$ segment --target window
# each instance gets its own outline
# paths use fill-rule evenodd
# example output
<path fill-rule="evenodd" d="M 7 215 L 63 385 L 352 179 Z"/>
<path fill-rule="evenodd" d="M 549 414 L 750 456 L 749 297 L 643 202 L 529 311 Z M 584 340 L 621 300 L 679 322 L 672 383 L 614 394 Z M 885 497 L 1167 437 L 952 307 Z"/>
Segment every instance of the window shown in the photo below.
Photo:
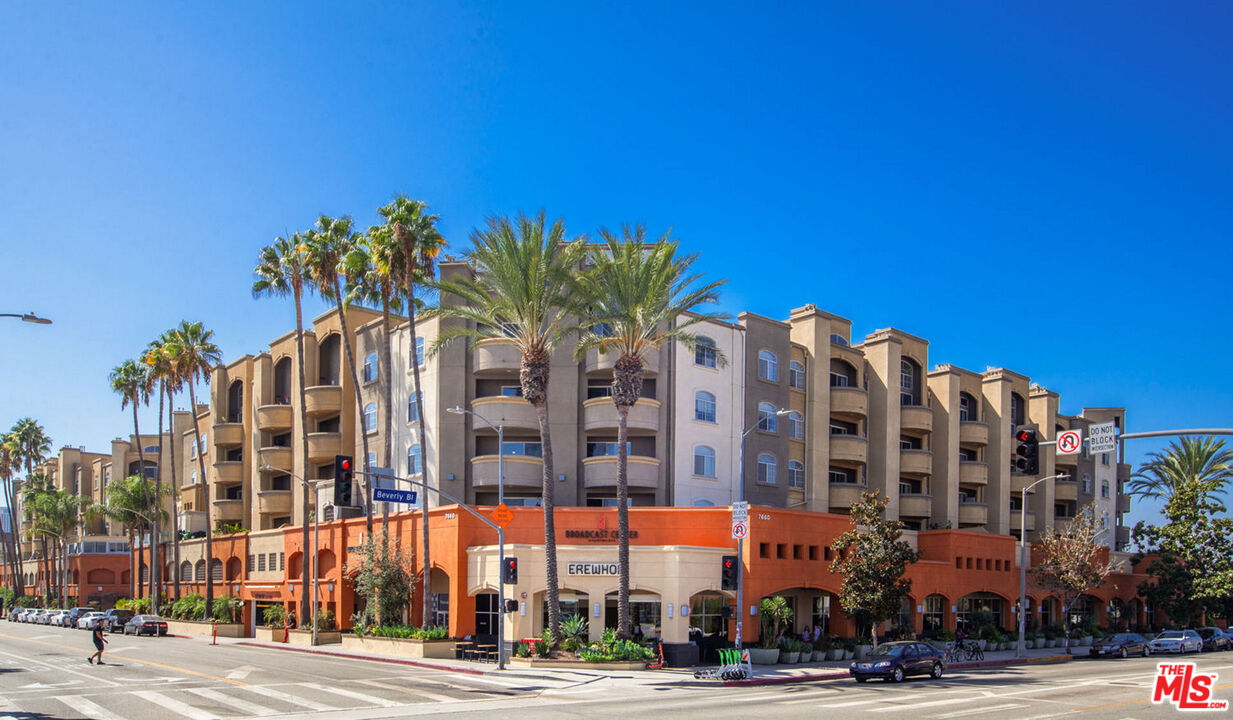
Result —
<path fill-rule="evenodd" d="M 589 380 L 587 390 L 587 399 L 612 396 L 612 387 L 611 382 L 604 380 Z"/>
<path fill-rule="evenodd" d="M 830 334 L 829 338 L 831 343 L 835 345 L 846 347 L 849 345 L 848 340 L 841 335 L 837 334 Z"/>
<path fill-rule="evenodd" d="M 371 382 L 376 380 L 378 375 L 377 362 L 377 355 L 375 352 L 368 354 L 365 358 L 363 368 L 363 383 Z"/>
<path fill-rule="evenodd" d="M 805 440 L 805 432 L 804 419 L 802 414 L 796 411 L 791 411 L 788 416 L 789 428 L 789 434 L 792 439 Z"/>
<path fill-rule="evenodd" d="M 1092 490 L 1091 476 L 1085 473 L 1082 478 L 1082 488 L 1084 493 L 1090 494 Z"/>
<path fill-rule="evenodd" d="M 758 407 L 758 419 L 757 423 L 758 429 L 768 432 L 774 433 L 778 432 L 777 425 L 778 421 L 777 410 L 774 405 L 767 403 L 760 403 Z"/>
<path fill-rule="evenodd" d="M 1024 424 L 1024 399 L 1017 393 L 1011 392 L 1011 422 L 1015 425 L 1020 425 Z"/>
<path fill-rule="evenodd" d="M 695 447 L 694 453 L 694 467 L 693 474 L 698 476 L 707 477 L 716 477 L 716 454 L 713 448 L 703 445 Z"/>
<path fill-rule="evenodd" d="M 415 342 L 416 362 L 417 366 L 424 367 L 424 338 L 420 337 L 417 337 Z"/>
<path fill-rule="evenodd" d="M 278 555 L 279 566 L 278 569 L 280 572 L 285 570 L 285 552 L 279 552 Z"/>
<path fill-rule="evenodd" d="M 976 421 L 978 417 L 976 410 L 975 399 L 970 395 L 966 393 L 960 393 L 959 400 L 959 417 L 960 421 Z"/>
<path fill-rule="evenodd" d="M 602 457 L 607 456 L 616 457 L 619 453 L 619 444 L 614 441 L 592 441 L 587 443 L 587 457 Z M 626 451 L 627 455 L 631 454 L 632 446 L 632 442 L 626 442 Z"/>
<path fill-rule="evenodd" d="M 255 555 L 249 554 L 247 557 L 247 572 L 253 572 L 255 568 Z"/>
<path fill-rule="evenodd" d="M 258 572 L 266 572 L 266 554 L 261 554 L 257 556 L 258 566 Z"/>
<path fill-rule="evenodd" d="M 1110 484 L 1108 480 L 1102 480 L 1101 493 L 1101 498 L 1110 498 Z"/>
<path fill-rule="evenodd" d="M 417 475 L 422 473 L 422 468 L 421 445 L 415 444 L 409 448 L 407 456 L 407 469 L 408 475 Z"/>
<path fill-rule="evenodd" d="M 191 471 L 191 483 L 189 484 L 197 484 L 197 482 L 198 474 L 196 470 Z"/>
<path fill-rule="evenodd" d="M 506 441 L 502 446 L 501 452 L 506 455 L 532 457 L 543 457 L 542 444 L 538 442 Z"/>
<path fill-rule="evenodd" d="M 759 352 L 758 357 L 758 366 L 759 378 L 770 381 L 778 382 L 778 360 L 776 355 L 769 351 L 764 350 Z"/>
<path fill-rule="evenodd" d="M 802 462 L 794 460 L 788 462 L 788 484 L 790 488 L 804 489 L 805 475 L 804 466 Z"/>
<path fill-rule="evenodd" d="M 910 406 L 918 404 L 916 398 L 916 367 L 913 361 L 906 359 L 901 359 L 901 405 L 905 405 Z"/>
<path fill-rule="evenodd" d="M 505 385 L 501 387 L 501 396 L 506 397 L 522 397 L 523 395 L 522 385 Z"/>
<path fill-rule="evenodd" d="M 695 419 L 704 422 L 717 423 L 717 405 L 715 396 L 709 392 L 703 391 L 699 391 L 695 393 Z"/>
<path fill-rule="evenodd" d="M 828 474 L 829 483 L 850 484 L 856 484 L 857 482 L 855 470 L 844 468 L 830 467 Z"/>
<path fill-rule="evenodd" d="M 758 481 L 767 484 L 775 484 L 777 481 L 777 461 L 772 455 L 764 453 L 758 456 Z"/>
<path fill-rule="evenodd" d="M 608 323 L 599 323 L 591 327 L 592 334 L 600 338 L 610 338 L 615 336 L 615 332 L 613 326 Z M 506 329 L 506 335 L 510 337 L 515 335 Z M 516 333 L 516 324 L 508 323 L 505 325 L 514 325 L 514 330 Z"/>
<path fill-rule="evenodd" d="M 376 403 L 369 403 L 364 407 L 363 420 L 363 424 L 365 432 L 372 432 L 376 430 L 376 423 L 377 419 L 376 414 Z"/>
<path fill-rule="evenodd" d="M 695 356 L 694 361 L 696 365 L 709 368 L 716 368 L 717 364 L 717 350 L 715 342 L 711 338 L 704 336 L 699 336 L 696 341 L 695 346 Z"/>
<path fill-rule="evenodd" d="M 831 387 L 849 387 L 849 380 L 847 376 L 833 371 L 830 374 L 830 383 Z"/>
<path fill-rule="evenodd" d="M 408 399 L 407 416 L 407 422 L 418 422 L 419 418 L 419 414 L 417 402 L 418 397 L 418 393 L 414 392 L 411 392 Z"/>
<path fill-rule="evenodd" d="M 804 364 L 798 361 L 790 361 L 789 385 L 793 388 L 804 390 L 806 381 L 806 373 Z"/>

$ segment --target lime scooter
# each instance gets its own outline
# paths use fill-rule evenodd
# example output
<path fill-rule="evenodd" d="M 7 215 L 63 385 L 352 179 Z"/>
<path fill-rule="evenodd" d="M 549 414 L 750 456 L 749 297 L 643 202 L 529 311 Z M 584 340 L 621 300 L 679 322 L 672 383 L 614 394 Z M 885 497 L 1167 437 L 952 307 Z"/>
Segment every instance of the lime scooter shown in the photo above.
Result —
<path fill-rule="evenodd" d="M 734 648 L 718 649 L 720 660 L 719 668 L 708 668 L 696 671 L 694 675 L 695 679 L 711 679 L 734 680 L 753 678 L 752 667 L 748 649 L 740 650 Z"/>

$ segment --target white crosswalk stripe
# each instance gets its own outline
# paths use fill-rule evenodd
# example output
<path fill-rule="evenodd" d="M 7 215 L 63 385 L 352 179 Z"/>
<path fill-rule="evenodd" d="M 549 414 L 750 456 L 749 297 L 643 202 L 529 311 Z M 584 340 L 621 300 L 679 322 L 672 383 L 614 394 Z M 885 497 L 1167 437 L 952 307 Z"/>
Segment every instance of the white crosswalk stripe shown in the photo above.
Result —
<path fill-rule="evenodd" d="M 232 707 L 242 712 L 255 716 L 265 716 L 279 714 L 280 711 L 243 700 L 209 688 L 189 688 L 187 691 L 217 703 Z"/>
<path fill-rule="evenodd" d="M 84 716 L 93 720 L 124 720 L 126 719 L 104 708 L 85 697 L 74 695 L 67 695 L 56 698 L 62 703 Z"/>
<path fill-rule="evenodd" d="M 284 702 L 289 704 L 296 705 L 317 711 L 334 710 L 339 708 L 298 697 L 288 693 L 265 686 L 252 685 L 248 685 L 241 688 L 245 691 L 251 692 Z"/>
<path fill-rule="evenodd" d="M 205 710 L 194 707 L 156 691 L 134 691 L 132 694 L 176 713 L 195 720 L 218 720 L 219 716 Z"/>
<path fill-rule="evenodd" d="M 942 715 L 934 716 L 936 718 L 944 719 L 948 720 L 953 718 L 957 718 L 987 713 L 1002 712 L 1008 710 L 1026 707 L 1028 705 L 1021 703 L 1011 703 L 971 709 Z"/>
<path fill-rule="evenodd" d="M 315 686 L 307 684 L 301 684 L 302 686 L 312 688 L 317 691 L 340 695 L 346 697 L 384 707 L 394 707 L 405 704 L 375 696 L 335 687 L 327 687 Z"/>
<path fill-rule="evenodd" d="M 439 702 L 461 702 L 460 699 L 439 693 L 433 692 L 416 687 L 402 686 L 389 682 L 367 679 L 358 682 L 368 685 L 410 694 L 422 697 Z"/>

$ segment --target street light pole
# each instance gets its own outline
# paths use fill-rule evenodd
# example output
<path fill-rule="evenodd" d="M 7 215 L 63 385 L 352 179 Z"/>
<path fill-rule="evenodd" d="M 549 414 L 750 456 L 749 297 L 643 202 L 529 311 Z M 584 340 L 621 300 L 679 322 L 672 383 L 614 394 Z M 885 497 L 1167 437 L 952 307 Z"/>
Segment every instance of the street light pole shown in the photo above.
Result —
<path fill-rule="evenodd" d="M 735 648 L 739 651 L 742 647 L 743 626 L 744 610 L 743 605 L 744 551 L 744 538 L 738 538 L 737 587 L 736 606 L 737 604 Z M 745 498 L 745 441 L 749 434 L 761 424 L 761 418 L 741 434 L 739 461 L 739 500 L 743 502 Z M 789 410 L 781 408 L 776 411 L 775 416 L 780 417 L 789 414 Z"/>
<path fill-rule="evenodd" d="M 1031 489 L 1041 482 L 1070 477 L 1066 474 L 1061 474 L 1041 478 L 1025 487 L 1021 494 L 1021 517 L 1019 543 L 1020 567 L 1020 585 L 1018 619 L 1018 637 L 1016 645 L 1016 658 L 1022 658 L 1026 656 L 1025 638 L 1026 602 L 1026 569 L 1027 563 L 1025 537 L 1026 533 L 1025 523 L 1026 513 L 1026 498 Z"/>
<path fill-rule="evenodd" d="M 315 648 L 318 638 L 318 615 L 319 577 L 318 565 L 319 545 L 319 522 L 322 508 L 319 497 L 315 498 L 313 542 L 313 552 L 311 564 L 301 563 L 307 567 L 311 567 L 312 577 L 312 601 L 310 605 L 312 616 L 312 643 Z M 306 489 L 316 491 L 316 487 L 322 480 L 309 481 L 289 471 L 267 465 L 258 467 L 259 471 L 284 473 L 301 482 Z"/>
<path fill-rule="evenodd" d="M 12 317 L 19 318 L 23 321 L 38 324 L 48 325 L 53 323 L 50 319 L 39 317 L 34 312 L 24 313 L 25 314 L 0 313 L 0 317 Z"/>

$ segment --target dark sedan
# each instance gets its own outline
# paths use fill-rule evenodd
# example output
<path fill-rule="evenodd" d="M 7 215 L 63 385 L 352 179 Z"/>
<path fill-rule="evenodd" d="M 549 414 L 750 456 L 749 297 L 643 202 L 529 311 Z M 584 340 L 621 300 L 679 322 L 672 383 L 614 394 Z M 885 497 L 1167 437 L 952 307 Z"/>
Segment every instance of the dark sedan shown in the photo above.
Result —
<path fill-rule="evenodd" d="M 943 652 L 927 644 L 919 642 L 904 641 L 881 644 L 866 657 L 850 665 L 849 674 L 859 682 L 864 682 L 873 677 L 879 677 L 889 681 L 902 682 L 907 675 L 929 675 L 935 678 L 941 678 L 945 668 Z"/>
<path fill-rule="evenodd" d="M 1201 627 L 1197 631 L 1203 640 L 1203 645 L 1202 650 L 1206 652 L 1211 651 L 1225 651 L 1230 650 L 1231 642 L 1230 636 L 1217 627 Z"/>
<path fill-rule="evenodd" d="M 114 632 L 123 631 L 125 624 L 136 614 L 131 610 L 114 608 L 107 611 L 101 623 L 101 625 L 105 631 Z"/>
<path fill-rule="evenodd" d="M 168 628 L 166 621 L 159 617 L 154 615 L 135 615 L 124 625 L 123 631 L 124 635 L 133 634 L 137 635 L 166 636 Z"/>
<path fill-rule="evenodd" d="M 1125 658 L 1131 655 L 1140 655 L 1145 657 L 1150 654 L 1148 642 L 1143 636 L 1133 633 L 1121 633 L 1092 643 L 1089 654 L 1091 658 L 1107 657 L 1116 657 Z"/>

